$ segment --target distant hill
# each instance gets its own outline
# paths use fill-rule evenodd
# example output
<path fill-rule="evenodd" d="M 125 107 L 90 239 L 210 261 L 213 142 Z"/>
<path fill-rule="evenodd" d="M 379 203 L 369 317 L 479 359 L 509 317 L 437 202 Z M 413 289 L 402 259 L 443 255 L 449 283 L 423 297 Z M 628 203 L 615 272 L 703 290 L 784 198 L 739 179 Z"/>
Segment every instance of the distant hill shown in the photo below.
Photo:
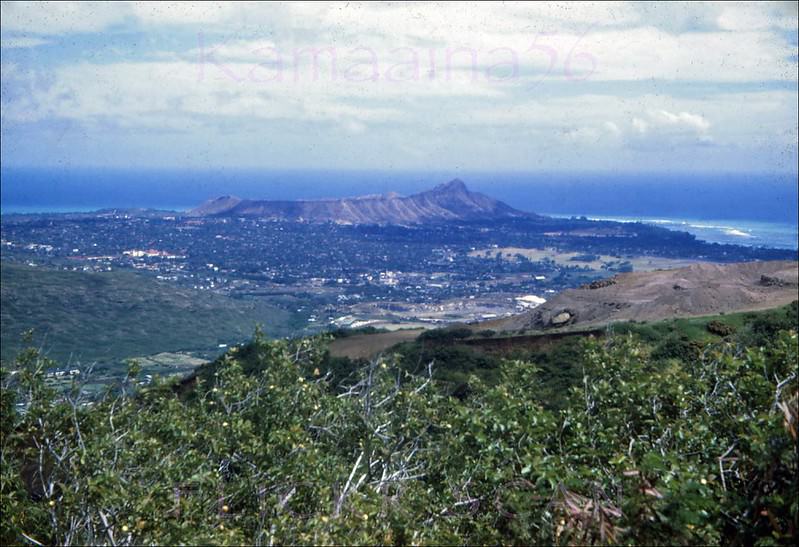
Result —
<path fill-rule="evenodd" d="M 543 330 L 555 328 L 600 326 L 617 321 L 645 321 L 767 309 L 788 304 L 797 299 L 799 269 L 796 261 L 770 261 L 727 264 L 700 263 L 684 268 L 646 272 L 625 273 L 578 288 L 564 291 L 540 306 L 523 314 L 481 324 L 480 328 L 499 330 Z"/>
<path fill-rule="evenodd" d="M 349 224 L 414 224 L 458 220 L 474 220 L 500 218 L 533 218 L 538 215 L 517 210 L 502 202 L 482 194 L 469 191 L 461 180 L 455 179 L 430 190 L 404 197 L 395 194 L 364 196 L 351 198 L 287 201 L 245 200 L 230 196 L 224 196 L 211 200 L 188 212 L 189 216 L 222 216 L 257 217 L 295 221 L 320 222 L 335 222 Z"/>
<path fill-rule="evenodd" d="M 258 301 L 234 299 L 204 291 L 182 288 L 146 275 L 125 271 L 94 273 L 65 271 L 1 262 L 2 279 L 0 315 L 2 319 L 2 359 L 11 359 L 23 346 L 22 333 L 34 328 L 34 343 L 48 355 L 65 363 L 72 357 L 82 362 L 100 361 L 112 362 L 125 358 L 167 351 L 212 349 L 221 343 L 241 342 L 250 338 L 256 323 L 261 323 L 267 336 L 282 336 L 295 332 L 299 325 L 292 313 Z"/>

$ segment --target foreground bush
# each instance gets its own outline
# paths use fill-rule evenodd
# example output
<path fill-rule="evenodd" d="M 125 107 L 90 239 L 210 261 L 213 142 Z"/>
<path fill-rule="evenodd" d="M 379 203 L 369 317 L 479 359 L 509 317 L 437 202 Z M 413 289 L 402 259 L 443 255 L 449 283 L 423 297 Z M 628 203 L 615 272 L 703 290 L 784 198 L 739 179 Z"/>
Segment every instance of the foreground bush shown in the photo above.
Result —
<path fill-rule="evenodd" d="M 134 368 L 118 391 L 90 404 L 74 392 L 59 396 L 46 387 L 42 370 L 51 365 L 33 351 L 20 355 L 14 373 L 3 372 L 2 404 L 1 543 L 6 544 L 289 544 L 522 543 L 792 544 L 797 534 L 797 335 L 783 330 L 766 348 L 742 349 L 729 343 L 701 348 L 694 360 L 654 364 L 649 348 L 630 337 L 585 343 L 582 354 L 583 383 L 568 394 L 562 410 L 544 410 L 534 396 L 543 387 L 536 367 L 522 361 L 504 361 L 497 384 L 490 387 L 470 378 L 471 394 L 462 401 L 435 388 L 431 366 L 424 374 L 409 375 L 390 358 L 372 362 L 340 385 L 323 369 L 323 340 L 268 341 L 259 336 L 246 348 L 233 350 L 185 394 L 166 381 L 133 391 Z"/>

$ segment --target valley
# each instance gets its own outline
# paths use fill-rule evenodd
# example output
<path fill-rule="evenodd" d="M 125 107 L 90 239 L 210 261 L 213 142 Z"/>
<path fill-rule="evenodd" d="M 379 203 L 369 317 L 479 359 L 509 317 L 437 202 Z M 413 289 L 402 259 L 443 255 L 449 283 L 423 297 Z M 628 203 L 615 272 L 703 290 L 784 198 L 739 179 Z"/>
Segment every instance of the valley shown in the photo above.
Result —
<path fill-rule="evenodd" d="M 139 210 L 106 210 L 89 213 L 6 215 L 2 216 L 3 308 L 3 360 L 25 346 L 23 333 L 34 328 L 32 342 L 56 359 L 98 364 L 118 372 L 124 359 L 166 352 L 188 352 L 188 358 L 212 358 L 221 348 L 247 340 L 257 323 L 272 337 L 309 335 L 333 329 L 366 327 L 399 332 L 394 335 L 406 340 L 408 329 L 428 329 L 453 324 L 488 323 L 493 331 L 518 330 L 520 317 L 573 289 L 624 273 L 670 269 L 703 262 L 723 263 L 796 258 L 796 251 L 709 244 L 687 234 L 642 224 L 543 217 L 469 191 L 462 181 L 454 181 L 410 197 L 369 197 L 276 205 L 272 202 L 213 201 L 190 212 Z M 298 207 L 304 211 L 302 220 L 287 215 Z M 353 222 L 355 211 L 365 222 Z"/>
<path fill-rule="evenodd" d="M 235 299 L 208 292 L 196 291 L 128 271 L 92 272 L 55 270 L 2 261 L 1 314 L 2 320 L 2 360 L 10 362 L 19 351 L 28 346 L 40 348 L 42 353 L 68 369 L 93 364 L 98 377 L 116 379 L 124 371 L 126 359 L 140 358 L 147 372 L 166 375 L 184 373 L 232 345 L 249 340 L 257 323 L 276 337 L 292 334 L 298 326 L 290 313 L 260 300 Z"/>

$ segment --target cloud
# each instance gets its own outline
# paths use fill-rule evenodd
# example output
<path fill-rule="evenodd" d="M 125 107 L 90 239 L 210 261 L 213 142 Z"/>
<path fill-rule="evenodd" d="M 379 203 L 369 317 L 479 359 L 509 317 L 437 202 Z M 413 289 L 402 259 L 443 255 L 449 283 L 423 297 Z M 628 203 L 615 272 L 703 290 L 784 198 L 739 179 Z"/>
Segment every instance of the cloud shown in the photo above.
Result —
<path fill-rule="evenodd" d="M 735 31 L 749 31 L 757 29 L 768 29 L 772 28 L 784 30 L 795 30 L 799 24 L 797 16 L 796 2 L 758 2 L 756 3 L 726 3 L 717 19 L 717 23 L 720 29 Z"/>
<path fill-rule="evenodd" d="M 121 2 L 19 1 L 2 1 L 2 32 L 15 31 L 43 35 L 59 35 L 76 33 L 101 32 L 119 25 L 128 25 L 128 29 L 160 27 L 179 25 L 219 24 L 250 11 L 268 12 L 269 8 L 259 8 L 251 3 L 217 2 Z"/>
<path fill-rule="evenodd" d="M 200 78 L 203 73 L 197 63 L 175 62 L 100 64 L 83 63 L 59 68 L 48 79 L 35 71 L 26 71 L 13 64 L 4 65 L 3 75 L 9 93 L 4 93 L 3 121 L 28 123 L 52 119 L 67 119 L 90 125 L 107 124 L 123 127 L 157 127 L 159 121 L 170 130 L 194 131 L 199 121 L 218 125 L 214 120 L 234 119 L 245 126 L 260 120 L 286 120 L 296 123 L 333 122 L 350 132 L 361 132 L 370 124 L 402 121 L 402 112 L 393 106 L 352 104 L 364 91 L 353 83 L 324 81 L 295 83 L 291 82 L 234 82 L 222 73 Z M 235 73 L 246 74 L 245 68 L 232 63 L 228 68 Z M 385 89 L 390 97 L 404 92 L 389 86 Z"/>
<path fill-rule="evenodd" d="M 263 63 L 292 68 L 298 61 L 306 66 L 316 62 L 323 64 L 335 56 L 339 72 L 345 73 L 348 66 L 373 60 L 377 79 L 392 79 L 397 73 L 394 66 L 414 67 L 416 76 L 434 74 L 436 79 L 462 77 L 472 81 L 529 85 L 539 81 L 582 82 L 658 80 L 671 81 L 734 82 L 797 81 L 795 62 L 787 61 L 798 50 L 780 38 L 764 32 L 720 32 L 673 35 L 651 28 L 637 28 L 625 31 L 594 32 L 585 35 L 563 34 L 543 36 L 504 35 L 494 37 L 483 35 L 472 43 L 462 46 L 455 42 L 432 45 L 409 45 L 401 41 L 372 46 L 354 39 L 350 42 L 331 40 L 326 42 L 319 36 L 311 43 L 261 39 L 221 41 L 204 43 L 176 55 L 185 60 L 195 60 L 205 55 L 207 60 L 249 62 L 253 68 Z"/>
<path fill-rule="evenodd" d="M 199 46 L 188 51 L 185 57 L 195 60 L 204 58 L 222 61 L 250 61 L 256 63 L 261 63 L 267 61 L 279 51 L 273 41 L 261 39 L 257 40 L 231 40 L 206 44 L 203 35 L 198 35 Z"/>
<path fill-rule="evenodd" d="M 629 123 L 630 130 L 627 134 L 626 144 L 638 147 L 644 145 L 658 147 L 666 144 L 670 146 L 708 146 L 716 143 L 713 136 L 708 132 L 712 124 L 703 116 L 684 111 L 674 113 L 663 109 L 654 109 L 632 117 Z"/>
<path fill-rule="evenodd" d="M 113 28 L 142 33 L 167 32 L 177 25 L 193 39 L 205 34 L 218 59 L 257 61 L 271 48 L 286 54 L 302 47 L 335 48 L 342 54 L 355 48 L 371 48 L 385 65 L 401 62 L 406 48 L 425 58 L 432 49 L 440 55 L 463 48 L 474 51 L 481 78 L 489 67 L 511 51 L 518 60 L 518 76 L 547 74 L 548 79 L 606 81 L 653 79 L 718 81 L 723 82 L 775 80 L 797 81 L 797 70 L 786 70 L 786 62 L 797 55 L 797 46 L 786 39 L 783 31 L 796 28 L 796 16 L 790 14 L 791 6 L 782 4 L 669 4 L 662 6 L 649 3 L 509 3 L 501 9 L 477 3 L 300 3 L 278 4 L 215 2 L 84 2 L 3 2 L 2 32 L 24 32 L 32 36 L 103 32 Z M 196 55 L 197 40 L 189 47 L 183 44 L 161 55 Z M 472 59 L 466 54 L 453 57 L 454 66 L 471 68 Z"/>
<path fill-rule="evenodd" d="M 617 136 L 621 134 L 621 130 L 617 124 L 611 121 L 607 121 L 603 123 L 603 128 L 605 129 L 610 133 Z"/>
<path fill-rule="evenodd" d="M 31 48 L 49 44 L 51 41 L 42 38 L 21 36 L 19 37 L 0 38 L 0 48 L 6 49 L 27 48 Z"/>
<path fill-rule="evenodd" d="M 795 3 L 506 3 L 499 9 L 494 5 L 446 3 L 58 3 L 3 3 L 1 21 L 3 54 L 2 117 L 5 136 L 51 124 L 70 123 L 90 134 L 115 134 L 121 143 L 135 131 L 215 140 L 219 134 L 247 134 L 284 142 L 294 139 L 320 150 L 338 150 L 340 136 L 385 150 L 452 149 L 453 155 L 491 160 L 518 156 L 516 141 L 551 151 L 567 142 L 569 151 L 619 157 L 629 148 L 652 151 L 661 146 L 690 148 L 702 144 L 725 150 L 784 149 L 796 156 L 797 44 L 787 30 L 796 29 Z M 34 56 L 23 50 L 49 43 L 65 46 L 36 49 Z M 490 153 L 472 155 L 477 142 Z M 435 153 L 410 154 L 435 161 Z"/>
<path fill-rule="evenodd" d="M 100 32 L 113 25 L 124 21 L 129 11 L 129 5 L 106 2 L 60 2 L 56 1 L 30 2 L 21 2 L 3 1 L 0 5 L 2 16 L 0 23 L 3 32 L 12 31 L 43 35 L 54 35 L 70 33 Z"/>
<path fill-rule="evenodd" d="M 659 110 L 649 113 L 650 120 L 654 121 L 656 125 L 662 126 L 681 127 L 692 129 L 698 132 L 703 133 L 710 128 L 710 124 L 705 118 L 700 115 L 687 112 L 672 113 L 665 110 Z"/>
<path fill-rule="evenodd" d="M 640 134 L 644 134 L 648 131 L 649 127 L 649 123 L 646 121 L 638 117 L 633 117 L 631 122 L 633 129 Z"/>
<path fill-rule="evenodd" d="M 618 96 L 607 94 L 588 94 L 514 101 L 507 99 L 507 104 L 487 107 L 470 112 L 459 119 L 459 123 L 475 128 L 471 131 L 505 130 L 518 134 L 525 133 L 545 140 L 548 135 L 580 135 L 585 137 L 584 142 L 597 135 L 596 146 L 602 149 L 613 146 L 622 147 L 629 143 L 660 145 L 671 143 L 689 146 L 701 142 L 728 146 L 745 147 L 756 141 L 763 145 L 769 141 L 776 146 L 795 146 L 796 128 L 795 120 L 797 116 L 796 94 L 791 91 L 760 91 L 756 92 L 720 92 L 700 97 L 689 97 L 647 94 Z"/>
<path fill-rule="evenodd" d="M 132 2 L 128 3 L 132 13 L 143 25 L 170 25 L 205 24 L 223 21 L 233 16 L 238 8 L 234 2 L 216 2 L 210 1 L 188 2 L 160 1 L 147 1 L 145 2 Z"/>

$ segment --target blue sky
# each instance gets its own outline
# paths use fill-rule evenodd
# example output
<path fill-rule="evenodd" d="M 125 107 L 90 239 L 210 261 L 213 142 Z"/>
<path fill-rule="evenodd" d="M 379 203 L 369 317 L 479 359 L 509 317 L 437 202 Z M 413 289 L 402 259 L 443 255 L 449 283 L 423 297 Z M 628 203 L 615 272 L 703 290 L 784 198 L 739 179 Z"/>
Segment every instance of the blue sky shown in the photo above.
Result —
<path fill-rule="evenodd" d="M 527 4 L 391 3 L 48 3 L 2 2 L 2 165 L 7 166 L 106 166 L 110 167 L 383 169 L 537 171 L 797 172 L 797 3 L 533 3 Z"/>

